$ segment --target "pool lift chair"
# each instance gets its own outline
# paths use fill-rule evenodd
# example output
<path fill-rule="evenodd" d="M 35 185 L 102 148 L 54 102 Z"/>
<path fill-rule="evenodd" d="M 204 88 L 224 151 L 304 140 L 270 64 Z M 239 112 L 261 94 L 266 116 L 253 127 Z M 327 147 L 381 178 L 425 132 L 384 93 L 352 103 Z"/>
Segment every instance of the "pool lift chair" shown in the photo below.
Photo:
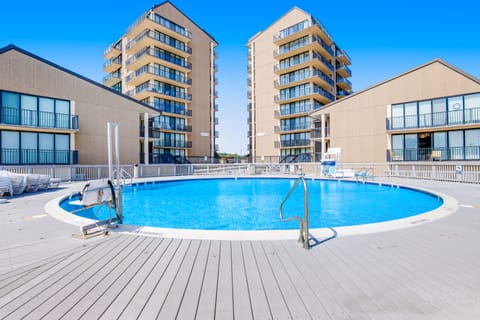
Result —
<path fill-rule="evenodd" d="M 108 179 L 102 179 L 98 180 L 92 180 L 87 182 L 82 191 L 76 194 L 73 194 L 69 197 L 78 196 L 78 200 L 70 201 L 68 204 L 80 206 L 82 208 L 72 211 L 73 213 L 89 209 L 93 210 L 95 218 L 97 217 L 100 210 L 105 207 L 108 207 L 109 213 L 109 218 L 102 220 L 97 219 L 95 222 L 87 225 L 81 226 L 81 232 L 84 237 L 101 234 L 108 234 L 108 228 L 117 227 L 120 222 L 121 225 L 122 221 L 121 210 L 119 210 L 119 205 L 117 197 L 116 199 L 115 189 L 112 182 Z M 113 216 L 112 211 L 116 212 Z M 93 232 L 88 232 L 93 230 Z"/>
<path fill-rule="evenodd" d="M 89 235 L 88 231 L 95 228 L 95 232 L 90 234 L 108 234 L 108 228 L 112 227 L 116 227 L 123 222 L 122 207 L 122 192 L 120 180 L 122 171 L 120 170 L 119 149 L 119 124 L 114 122 L 107 122 L 107 149 L 108 159 L 109 179 L 92 180 L 87 183 L 81 193 L 81 197 L 78 203 L 83 206 L 83 210 L 95 207 L 99 207 L 95 213 L 98 213 L 102 206 L 108 206 L 110 215 L 108 219 L 98 220 L 91 224 L 80 227 L 85 238 Z M 114 140 L 115 146 L 115 170 L 113 167 L 113 145 L 112 140 Z M 115 216 L 112 218 L 112 210 L 115 210 Z M 116 183 L 114 188 L 113 181 L 116 177 Z M 98 227 L 104 227 L 101 229 Z"/>

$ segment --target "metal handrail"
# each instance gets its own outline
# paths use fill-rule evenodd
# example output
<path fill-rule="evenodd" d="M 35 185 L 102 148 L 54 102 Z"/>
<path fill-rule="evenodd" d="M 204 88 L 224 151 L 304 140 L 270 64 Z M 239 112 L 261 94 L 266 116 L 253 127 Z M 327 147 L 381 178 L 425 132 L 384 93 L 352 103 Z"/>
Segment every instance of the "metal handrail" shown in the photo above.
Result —
<path fill-rule="evenodd" d="M 116 176 L 116 174 L 118 174 L 118 178 L 123 180 L 123 184 L 122 182 L 121 184 L 125 185 L 127 179 L 130 179 L 130 185 L 133 184 L 133 177 L 129 172 L 122 168 L 121 167 L 118 173 L 117 173 L 117 170 L 114 170 L 113 174 L 115 178 Z"/>
<path fill-rule="evenodd" d="M 286 222 L 296 220 L 299 222 L 299 237 L 298 241 L 302 243 L 305 249 L 310 249 L 309 240 L 309 234 L 308 211 L 308 187 L 303 175 L 297 179 L 284 199 L 280 205 L 279 210 L 280 218 L 282 222 Z M 303 183 L 304 195 L 304 216 L 303 220 L 300 216 L 294 216 L 287 218 L 283 218 L 283 206 L 300 183 L 301 182 Z"/>

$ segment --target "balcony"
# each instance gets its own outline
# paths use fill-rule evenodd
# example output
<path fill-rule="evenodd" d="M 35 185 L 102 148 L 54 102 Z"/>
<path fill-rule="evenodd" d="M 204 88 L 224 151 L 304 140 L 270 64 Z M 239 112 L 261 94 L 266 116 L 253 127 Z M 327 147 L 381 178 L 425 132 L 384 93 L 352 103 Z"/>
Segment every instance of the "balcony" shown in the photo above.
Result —
<path fill-rule="evenodd" d="M 78 164 L 78 151 L 74 150 L 62 150 L 40 149 L 21 149 L 1 148 L 0 157 L 0 165 L 45 165 L 62 164 L 60 165 L 74 164 Z"/>
<path fill-rule="evenodd" d="M 173 90 L 163 87 L 158 87 L 151 84 L 147 84 L 149 85 L 144 85 L 140 86 L 133 90 L 127 91 L 127 96 L 134 97 L 138 100 L 142 100 L 149 97 L 153 94 L 153 96 L 157 96 L 161 98 L 166 98 L 181 102 L 189 102 L 192 100 L 192 96 L 183 92 L 177 92 Z"/>
<path fill-rule="evenodd" d="M 351 94 L 351 91 L 344 90 L 340 89 L 339 91 L 338 89 L 336 94 L 339 99 L 347 96 Z"/>
<path fill-rule="evenodd" d="M 349 55 L 344 51 L 338 48 L 336 50 L 336 58 L 337 62 L 347 65 L 351 65 L 351 59 Z"/>
<path fill-rule="evenodd" d="M 282 148 L 301 147 L 310 146 L 310 140 L 308 139 L 300 139 L 298 140 L 287 140 L 281 141 L 281 146 Z"/>
<path fill-rule="evenodd" d="M 122 57 L 121 55 L 117 57 L 109 60 L 104 63 L 103 66 L 103 71 L 107 73 L 111 73 L 121 68 L 122 64 Z"/>
<path fill-rule="evenodd" d="M 343 76 L 341 77 L 347 78 L 352 76 L 352 72 L 351 71 L 345 64 L 340 63 L 336 65 L 337 70 L 336 71 L 338 75 Z"/>
<path fill-rule="evenodd" d="M 306 20 L 290 27 L 282 30 L 276 34 L 273 38 L 274 43 L 279 46 L 283 44 L 287 43 L 293 40 L 310 34 L 314 34 L 320 36 L 324 41 L 328 43 L 332 43 L 332 39 L 324 26 L 319 22 L 314 19 L 310 20 Z"/>
<path fill-rule="evenodd" d="M 16 108 L 0 107 L 0 125 L 7 125 L 25 127 L 29 127 L 60 130 L 78 130 L 79 128 L 78 115 L 74 115 L 50 112 L 30 110 L 23 110 Z"/>
<path fill-rule="evenodd" d="M 432 148 L 408 148 L 387 150 L 387 161 L 447 161 L 470 160 L 480 160 L 480 146 L 464 146 L 462 147 Z"/>
<path fill-rule="evenodd" d="M 145 28 L 156 29 L 160 30 L 164 33 L 185 42 L 189 42 L 192 37 L 191 32 L 182 27 L 175 23 L 161 16 L 154 12 L 150 11 L 145 13 L 127 28 L 126 35 L 132 34 L 136 34 Z"/>
<path fill-rule="evenodd" d="M 321 129 L 322 128 L 315 128 L 311 130 L 311 134 L 310 135 L 311 139 L 316 139 L 314 140 L 320 139 L 322 138 Z M 325 138 L 329 138 L 330 136 L 330 128 L 329 126 L 325 126 Z"/>
<path fill-rule="evenodd" d="M 154 148 L 173 148 L 188 149 L 192 148 L 193 144 L 192 141 L 184 141 L 180 140 L 176 141 L 171 141 L 165 140 L 161 139 L 163 140 L 156 140 L 154 144 Z"/>
<path fill-rule="evenodd" d="M 149 80 L 158 80 L 167 83 L 175 85 L 180 85 L 190 87 L 192 83 L 191 79 L 183 76 L 175 75 L 171 75 L 171 73 L 165 70 L 151 66 L 144 66 L 127 76 L 126 79 L 127 84 L 131 86 L 136 86 Z"/>
<path fill-rule="evenodd" d="M 292 47 L 284 48 L 280 47 L 280 48 L 274 51 L 273 56 L 278 60 L 280 60 L 290 56 L 298 54 L 302 52 L 310 50 L 320 52 L 322 55 L 332 57 L 334 56 L 334 52 L 330 46 L 325 43 L 322 39 L 317 36 L 308 36 L 305 40 Z"/>
<path fill-rule="evenodd" d="M 219 106 L 220 105 L 216 104 L 214 106 L 214 111 L 217 112 L 219 111 Z"/>
<path fill-rule="evenodd" d="M 308 115 L 311 111 L 316 110 L 322 106 L 321 104 L 317 103 L 314 104 L 308 103 L 307 104 L 299 106 L 294 106 L 289 109 L 282 109 L 279 111 L 274 111 L 274 117 L 278 119 L 285 119 Z"/>
<path fill-rule="evenodd" d="M 180 67 L 184 72 L 188 72 L 192 70 L 192 65 L 185 60 L 176 58 L 170 55 L 163 52 L 157 51 L 149 47 L 145 47 L 140 51 L 126 61 L 126 66 L 128 69 L 133 71 L 136 70 L 144 65 L 157 62 L 158 63 L 157 59 L 161 60 L 160 63 L 165 66 L 170 68 L 177 69 Z"/>
<path fill-rule="evenodd" d="M 337 80 L 336 82 L 338 87 L 344 90 L 350 91 L 352 87 L 352 86 L 351 82 L 347 79 L 342 77 L 337 76 Z"/>
<path fill-rule="evenodd" d="M 386 126 L 388 131 L 430 128 L 453 126 L 475 125 L 480 123 L 480 108 L 468 108 L 470 109 L 458 110 L 454 110 L 446 112 L 442 112 L 428 113 L 416 115 L 391 117 L 386 119 Z"/>
<path fill-rule="evenodd" d="M 151 101 L 154 99 L 150 99 L 150 101 L 146 103 L 155 109 L 164 113 L 166 113 L 166 115 L 171 115 L 178 116 L 191 117 L 192 115 L 192 110 L 188 110 L 182 107 L 179 107 L 168 105 L 163 104 L 163 103 Z"/>
<path fill-rule="evenodd" d="M 119 56 L 122 52 L 122 44 L 121 40 L 116 43 L 111 45 L 105 50 L 103 55 L 105 59 L 109 60 Z"/>
<path fill-rule="evenodd" d="M 126 47 L 127 51 L 132 52 L 137 52 L 143 48 L 147 46 L 153 45 L 157 45 L 162 48 L 180 56 L 184 57 L 188 57 L 192 54 L 192 49 L 186 45 L 182 47 L 173 46 L 169 42 L 162 38 L 158 36 L 159 35 L 150 29 L 146 29 L 132 40 L 128 42 Z"/>
<path fill-rule="evenodd" d="M 214 121 L 215 125 L 219 125 L 219 118 L 217 117 L 215 117 L 215 123 Z"/>
<path fill-rule="evenodd" d="M 190 132 L 192 132 L 192 127 L 191 125 L 177 124 L 162 123 L 154 122 L 152 125 L 153 130 L 159 130 L 164 131 L 162 130 L 171 131 Z"/>
<path fill-rule="evenodd" d="M 119 72 L 115 72 L 107 75 L 103 78 L 103 84 L 106 86 L 111 87 L 121 82 L 121 77 Z"/>
<path fill-rule="evenodd" d="M 325 104 L 335 100 L 335 97 L 324 89 L 313 84 L 313 88 L 310 90 L 306 90 L 302 93 L 290 95 L 274 95 L 274 102 L 278 104 L 282 103 L 283 104 L 306 99 L 313 98 L 318 101 Z"/>
<path fill-rule="evenodd" d="M 280 128 L 280 132 L 285 133 L 285 132 L 296 131 L 309 131 L 311 130 L 311 126 L 310 123 L 304 123 L 306 124 L 290 125 L 282 125 Z"/>
<path fill-rule="evenodd" d="M 323 56 L 316 52 L 311 51 L 308 56 L 298 61 L 299 62 L 294 64 L 281 66 L 277 63 L 274 67 L 274 74 L 283 74 L 310 66 L 322 71 L 324 74 L 329 74 L 334 72 L 334 68 L 332 64 Z"/>

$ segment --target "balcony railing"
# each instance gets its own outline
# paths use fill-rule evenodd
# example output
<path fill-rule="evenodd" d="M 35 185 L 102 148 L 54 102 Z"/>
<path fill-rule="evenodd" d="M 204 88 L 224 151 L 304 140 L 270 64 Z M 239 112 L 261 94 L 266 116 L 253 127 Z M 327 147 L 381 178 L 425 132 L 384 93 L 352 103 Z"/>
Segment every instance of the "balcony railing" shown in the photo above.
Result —
<path fill-rule="evenodd" d="M 341 63 L 336 65 L 337 69 L 337 71 L 342 70 L 344 70 L 348 75 L 350 77 L 352 76 L 352 72 L 349 67 L 348 67 L 344 64 Z"/>
<path fill-rule="evenodd" d="M 151 84 L 147 84 L 149 85 L 144 85 L 140 86 L 133 90 L 128 91 L 127 94 L 129 96 L 133 96 L 140 93 L 145 91 L 149 92 L 162 94 L 168 96 L 181 99 L 190 101 L 192 100 L 192 96 L 183 92 L 176 92 L 175 90 L 167 89 L 169 88 L 155 86 Z"/>
<path fill-rule="evenodd" d="M 323 96 L 332 101 L 336 98 L 330 93 L 325 90 L 324 89 L 314 85 L 312 90 L 305 90 L 304 92 L 296 94 L 296 93 L 289 95 L 291 94 L 279 95 L 275 95 L 274 98 L 275 103 L 279 103 L 292 99 L 309 96 L 309 95 L 314 94 L 319 94 Z"/>
<path fill-rule="evenodd" d="M 177 131 L 188 132 L 192 132 L 192 126 L 190 125 L 178 124 L 160 123 L 156 122 L 152 124 L 152 128 L 155 130 L 168 130 Z"/>
<path fill-rule="evenodd" d="M 126 34 L 127 34 L 132 30 L 139 25 L 146 19 L 153 21 L 158 24 L 173 31 L 190 39 L 192 36 L 190 32 L 184 28 L 161 16 L 151 11 L 148 11 L 130 25 L 127 29 Z"/>
<path fill-rule="evenodd" d="M 438 161 L 461 160 L 480 160 L 480 146 L 465 146 L 461 147 L 435 148 L 408 148 L 387 150 L 387 159 L 390 161 Z"/>
<path fill-rule="evenodd" d="M 43 128 L 78 130 L 78 115 L 74 115 L 59 113 L 19 109 L 18 108 L 0 107 L 0 123 L 4 124 L 13 125 Z"/>
<path fill-rule="evenodd" d="M 316 25 L 317 26 L 324 32 L 329 39 L 331 39 L 330 35 L 324 26 L 319 22 L 314 19 L 310 20 L 307 20 L 303 22 L 282 30 L 275 35 L 274 34 L 273 40 L 274 42 L 279 40 L 285 38 L 302 31 Z"/>
<path fill-rule="evenodd" d="M 132 73 L 126 78 L 126 82 L 129 82 L 137 77 L 141 76 L 142 74 L 147 73 L 178 82 L 189 85 L 193 84 L 191 79 L 184 76 L 179 76 L 178 74 L 172 75 L 171 73 L 161 69 L 153 67 L 154 66 L 149 66 L 147 67 L 143 67 Z"/>
<path fill-rule="evenodd" d="M 158 140 L 154 142 L 154 147 L 161 148 L 192 148 L 193 143 L 191 142 L 193 141 L 172 140 L 174 141 L 162 140 Z"/>
<path fill-rule="evenodd" d="M 140 51 L 132 57 L 127 60 L 126 63 L 127 66 L 133 63 L 140 58 L 145 55 L 149 55 L 156 58 L 169 62 L 188 69 L 190 70 L 192 69 L 192 65 L 191 63 L 187 63 L 186 61 L 182 59 L 176 58 L 168 54 L 154 50 L 153 48 L 146 47 Z"/>
<path fill-rule="evenodd" d="M 314 110 L 320 109 L 319 108 L 323 105 L 319 103 L 312 104 L 308 103 L 304 104 L 291 106 L 290 108 L 283 108 L 282 107 L 280 111 L 274 111 L 274 115 L 275 117 L 288 116 L 297 114 L 308 113 Z"/>
<path fill-rule="evenodd" d="M 283 132 L 287 131 L 304 130 L 310 130 L 311 126 L 310 123 L 306 123 L 304 124 L 300 124 L 294 125 L 296 124 L 288 125 L 283 125 L 280 127 L 280 131 Z"/>
<path fill-rule="evenodd" d="M 311 130 L 311 135 L 310 135 L 312 139 L 322 139 L 321 128 L 315 128 Z M 330 137 L 330 128 L 329 126 L 325 126 L 325 138 L 326 138 Z"/>
<path fill-rule="evenodd" d="M 107 61 L 103 64 L 103 68 L 105 68 L 112 64 L 114 64 L 121 65 L 122 63 L 122 57 L 120 56 L 115 58 L 114 58 Z"/>
<path fill-rule="evenodd" d="M 287 140 L 281 141 L 281 147 L 294 147 L 309 146 L 310 144 L 310 140 L 308 139 L 300 139 L 298 140 Z"/>
<path fill-rule="evenodd" d="M 316 36 L 309 36 L 302 42 L 300 42 L 296 45 L 289 47 L 281 47 L 278 49 L 274 50 L 274 57 L 284 54 L 289 52 L 309 45 L 313 43 L 317 43 L 324 49 L 332 56 L 334 56 L 334 52 L 331 47 L 326 44 L 320 37 Z"/>
<path fill-rule="evenodd" d="M 350 95 L 351 93 L 350 91 L 339 89 L 341 90 L 337 90 L 337 96 L 338 96 L 344 97 Z"/>
<path fill-rule="evenodd" d="M 343 83 L 347 84 L 351 89 L 352 85 L 351 81 L 350 81 L 347 79 L 342 77 L 338 77 L 337 75 L 337 83 Z"/>
<path fill-rule="evenodd" d="M 153 31 L 148 29 L 146 29 L 136 37 L 132 40 L 127 43 L 126 49 L 128 50 L 146 37 L 155 40 L 164 44 L 170 47 L 187 53 L 190 54 L 192 53 L 192 48 L 188 47 L 187 45 L 181 46 L 177 46 L 173 45 L 163 38 L 156 35 L 157 34 Z"/>
<path fill-rule="evenodd" d="M 181 115 L 186 116 L 192 116 L 192 110 L 188 110 L 182 107 L 168 106 L 164 104 L 157 102 L 147 102 L 150 106 L 159 111 L 164 112 Z"/>
<path fill-rule="evenodd" d="M 351 62 L 351 59 L 349 55 L 343 50 L 337 48 L 336 52 L 336 56 L 338 57 L 340 56 L 344 56 L 348 59 L 347 60 Z"/>
<path fill-rule="evenodd" d="M 0 164 L 5 165 L 25 165 L 48 164 L 74 164 L 78 163 L 78 151 L 64 150 L 20 149 L 2 148 L 0 154 Z"/>
<path fill-rule="evenodd" d="M 387 118 L 387 130 L 393 130 L 417 128 L 424 128 L 437 127 L 449 125 L 463 125 L 480 123 L 480 108 L 468 108 L 468 109 L 443 112 L 428 113 L 408 116 L 400 116 Z"/>
<path fill-rule="evenodd" d="M 117 71 L 113 73 L 110 73 L 107 75 L 103 77 L 103 83 L 105 83 L 110 80 L 113 79 L 117 79 L 115 80 L 121 81 L 121 76 L 119 72 Z"/>

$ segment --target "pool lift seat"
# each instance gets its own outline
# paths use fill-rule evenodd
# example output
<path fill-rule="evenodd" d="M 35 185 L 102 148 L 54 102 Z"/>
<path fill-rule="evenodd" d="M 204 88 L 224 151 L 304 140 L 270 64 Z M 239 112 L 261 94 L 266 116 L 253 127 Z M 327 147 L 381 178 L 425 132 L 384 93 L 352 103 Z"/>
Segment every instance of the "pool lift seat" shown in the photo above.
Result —
<path fill-rule="evenodd" d="M 100 234 L 98 233 L 108 234 L 108 228 L 115 227 L 122 223 L 121 209 L 119 210 L 118 200 L 116 196 L 114 187 L 112 183 L 109 179 L 101 179 L 97 180 L 91 180 L 86 183 L 82 191 L 76 194 L 72 194 L 70 198 L 77 195 L 79 199 L 68 202 L 72 205 L 81 206 L 81 208 L 71 212 L 76 212 L 89 209 L 94 209 L 94 216 L 103 207 L 108 206 L 110 215 L 109 219 L 97 220 L 91 224 L 81 226 L 80 230 L 84 237 L 94 234 Z M 113 209 L 115 212 L 115 216 L 111 215 Z M 90 230 L 94 230 L 94 232 L 89 233 Z"/>

